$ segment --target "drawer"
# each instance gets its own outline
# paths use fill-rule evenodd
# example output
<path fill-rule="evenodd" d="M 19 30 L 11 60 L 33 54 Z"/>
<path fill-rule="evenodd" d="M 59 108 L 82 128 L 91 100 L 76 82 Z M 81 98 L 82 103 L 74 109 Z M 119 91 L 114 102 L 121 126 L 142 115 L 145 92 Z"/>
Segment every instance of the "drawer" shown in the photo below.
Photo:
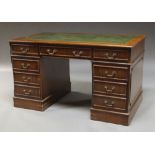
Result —
<path fill-rule="evenodd" d="M 106 79 L 119 80 L 123 80 L 128 81 L 129 71 L 128 67 L 122 66 L 112 66 L 101 64 L 93 64 L 93 77 L 95 78 Z"/>
<path fill-rule="evenodd" d="M 40 75 L 29 74 L 17 72 L 14 72 L 14 82 L 16 83 L 27 84 L 40 85 Z"/>
<path fill-rule="evenodd" d="M 92 100 L 93 107 L 94 106 L 104 107 L 107 108 L 118 109 L 118 110 L 120 109 L 125 110 L 127 107 L 127 102 L 126 98 L 122 98 L 114 97 L 98 95 L 93 95 Z"/>
<path fill-rule="evenodd" d="M 27 71 L 39 72 L 40 69 L 39 60 L 31 60 L 25 59 L 27 60 L 23 59 L 12 58 L 13 68 L 14 70 Z"/>
<path fill-rule="evenodd" d="M 22 96 L 32 98 L 40 98 L 40 87 L 34 87 L 19 85 L 15 85 L 15 96 Z"/>
<path fill-rule="evenodd" d="M 117 61 L 128 62 L 130 58 L 130 51 L 126 49 L 122 50 L 124 49 L 103 49 L 105 48 L 101 49 L 100 48 L 98 49 L 94 49 L 93 56 L 94 59 L 101 59 L 107 61 Z"/>
<path fill-rule="evenodd" d="M 29 45 L 28 43 L 28 45 L 24 44 L 25 45 L 21 44 L 23 45 L 19 44 L 12 44 L 11 47 L 11 52 L 12 54 L 16 54 L 19 55 L 17 54 L 24 55 L 40 55 L 38 54 L 38 50 L 37 46 L 33 45 Z"/>
<path fill-rule="evenodd" d="M 92 53 L 91 48 L 78 48 L 62 47 L 44 46 L 40 46 L 39 51 L 40 51 L 40 55 L 46 55 L 55 56 L 59 56 L 71 58 L 90 58 L 92 57 Z"/>
<path fill-rule="evenodd" d="M 93 85 L 94 89 L 94 93 L 100 93 L 108 95 L 124 96 L 125 98 L 127 95 L 127 83 L 120 83 L 112 82 L 104 81 L 94 80 Z"/>

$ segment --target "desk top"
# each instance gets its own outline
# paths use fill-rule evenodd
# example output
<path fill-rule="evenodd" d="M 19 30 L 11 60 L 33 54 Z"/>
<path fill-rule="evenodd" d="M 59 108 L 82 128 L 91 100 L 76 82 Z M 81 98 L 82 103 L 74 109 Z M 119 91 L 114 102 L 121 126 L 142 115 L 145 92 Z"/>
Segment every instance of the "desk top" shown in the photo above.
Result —
<path fill-rule="evenodd" d="M 94 34 L 76 33 L 39 33 L 41 34 L 36 34 L 25 37 L 17 38 L 10 41 L 11 42 L 22 42 L 41 43 L 45 43 L 56 44 L 75 45 L 81 45 L 106 46 L 118 46 L 127 47 L 131 47 L 137 44 L 137 43 L 145 38 L 144 35 L 112 35 Z"/>

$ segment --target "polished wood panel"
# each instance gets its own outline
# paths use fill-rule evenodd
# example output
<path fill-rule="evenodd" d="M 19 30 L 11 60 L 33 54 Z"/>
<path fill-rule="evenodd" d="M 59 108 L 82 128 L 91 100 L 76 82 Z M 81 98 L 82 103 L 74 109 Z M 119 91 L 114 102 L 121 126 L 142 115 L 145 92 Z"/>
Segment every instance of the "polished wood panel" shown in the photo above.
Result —
<path fill-rule="evenodd" d="M 50 97 L 46 98 L 43 100 L 37 100 L 26 98 L 14 97 L 14 106 L 20 108 L 30 109 L 32 110 L 43 111 L 53 104 L 55 102 L 53 98 L 52 97 L 51 95 Z"/>
<path fill-rule="evenodd" d="M 42 98 L 45 98 L 52 94 L 56 99 L 61 97 L 70 92 L 71 90 L 70 76 L 69 67 L 69 61 L 68 59 L 56 58 L 46 56 L 42 56 L 40 60 L 41 65 L 41 69 L 42 87 Z"/>
<path fill-rule="evenodd" d="M 125 125 L 129 125 L 129 118 L 128 113 L 123 113 L 117 112 L 106 110 L 99 109 L 95 108 L 91 108 L 91 119 L 94 120 L 108 122 L 112 123 Z"/>
<path fill-rule="evenodd" d="M 131 61 L 133 62 L 137 60 L 135 59 L 137 59 L 142 55 L 143 55 L 145 48 L 145 40 L 142 40 L 136 44 L 131 50 Z"/>
<path fill-rule="evenodd" d="M 130 93 L 130 98 L 129 96 L 130 102 L 129 107 L 130 109 L 133 105 L 135 101 L 139 95 L 140 94 L 142 93 L 142 81 L 143 77 L 142 79 L 143 75 L 143 58 L 141 58 L 133 67 L 131 70 L 131 81 L 130 90 L 131 88 Z"/>

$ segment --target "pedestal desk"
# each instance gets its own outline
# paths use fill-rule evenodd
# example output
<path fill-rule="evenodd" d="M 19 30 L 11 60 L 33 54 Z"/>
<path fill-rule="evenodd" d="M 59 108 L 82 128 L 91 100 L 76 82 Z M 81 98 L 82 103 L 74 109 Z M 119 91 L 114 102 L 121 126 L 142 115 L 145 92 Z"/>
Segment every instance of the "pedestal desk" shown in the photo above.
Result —
<path fill-rule="evenodd" d="M 142 83 L 143 67 L 144 45 L 145 38 L 142 34 L 138 36 L 134 35 L 117 35 L 83 34 L 55 33 L 40 33 L 42 34 L 37 34 L 26 37 L 17 38 L 10 41 L 12 66 L 13 66 L 14 81 L 14 106 L 17 107 L 43 111 L 59 99 L 71 91 L 71 86 L 69 72 L 69 58 L 82 59 L 90 60 L 92 63 L 92 98 L 90 111 L 91 115 L 91 119 L 125 125 L 129 125 L 129 124 L 137 109 L 142 99 Z"/>

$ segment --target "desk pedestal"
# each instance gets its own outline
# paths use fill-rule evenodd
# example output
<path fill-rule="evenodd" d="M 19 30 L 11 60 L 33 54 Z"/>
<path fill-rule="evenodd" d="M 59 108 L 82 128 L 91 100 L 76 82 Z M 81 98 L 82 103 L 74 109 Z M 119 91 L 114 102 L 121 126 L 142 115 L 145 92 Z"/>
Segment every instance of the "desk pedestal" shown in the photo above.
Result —
<path fill-rule="evenodd" d="M 69 70 L 69 59 L 56 58 L 48 57 L 32 57 L 34 58 L 28 57 L 23 57 L 15 56 L 17 57 L 12 57 L 12 61 L 14 65 L 14 77 L 15 87 L 14 91 L 15 95 L 14 100 L 14 106 L 17 107 L 35 110 L 43 111 L 58 100 L 59 99 L 64 96 L 71 91 L 70 75 Z M 25 67 L 28 66 L 30 67 Z"/>

